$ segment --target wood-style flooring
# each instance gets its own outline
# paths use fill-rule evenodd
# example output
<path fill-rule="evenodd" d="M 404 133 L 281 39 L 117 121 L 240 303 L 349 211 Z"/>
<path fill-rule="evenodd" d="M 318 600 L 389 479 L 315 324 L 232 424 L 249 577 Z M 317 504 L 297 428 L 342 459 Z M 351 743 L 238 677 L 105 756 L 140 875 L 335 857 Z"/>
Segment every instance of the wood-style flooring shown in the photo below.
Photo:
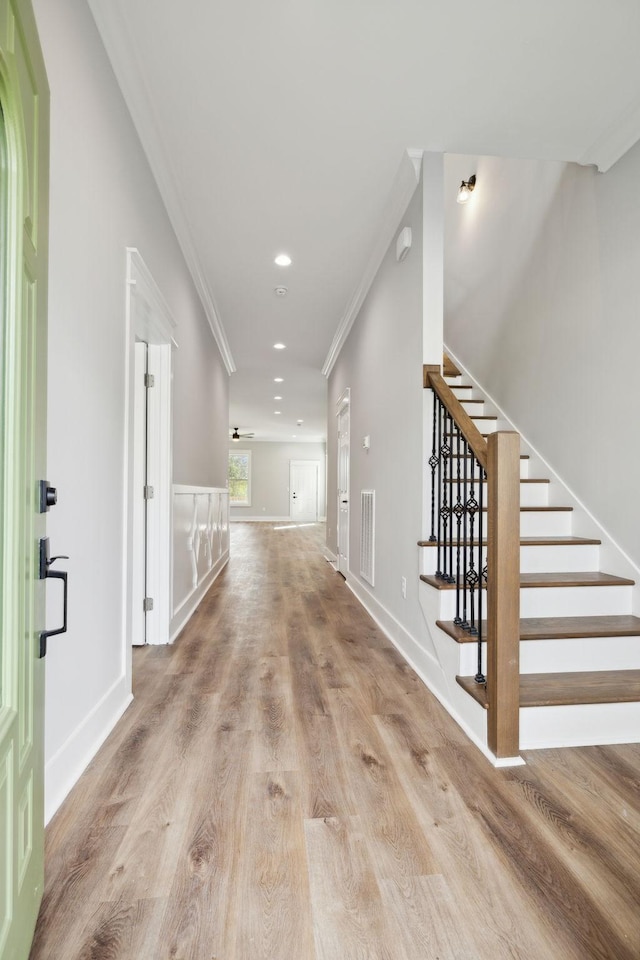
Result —
<path fill-rule="evenodd" d="M 529 751 L 525 767 L 495 770 L 469 742 L 372 621 L 322 555 L 323 527 L 234 524 L 231 560 L 174 646 L 134 650 L 135 700 L 47 829 L 45 895 L 30 960 L 504 960 L 638 960 L 640 956 L 640 746 Z"/>

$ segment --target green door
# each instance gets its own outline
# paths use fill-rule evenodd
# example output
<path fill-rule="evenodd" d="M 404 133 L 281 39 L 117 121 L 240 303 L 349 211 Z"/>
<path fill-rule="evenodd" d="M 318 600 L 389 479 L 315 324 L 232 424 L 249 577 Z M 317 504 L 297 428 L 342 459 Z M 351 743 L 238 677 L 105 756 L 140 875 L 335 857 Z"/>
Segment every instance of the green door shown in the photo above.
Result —
<path fill-rule="evenodd" d="M 39 658 L 39 633 L 44 627 L 44 583 L 39 580 L 39 539 L 45 535 L 44 514 L 40 513 L 39 480 L 45 478 L 46 430 L 46 299 L 48 179 L 48 88 L 32 10 L 28 0 L 0 0 L 0 146 L 1 164 L 0 207 L 0 767 L 0 960 L 27 960 L 43 887 L 43 733 L 44 663 Z"/>

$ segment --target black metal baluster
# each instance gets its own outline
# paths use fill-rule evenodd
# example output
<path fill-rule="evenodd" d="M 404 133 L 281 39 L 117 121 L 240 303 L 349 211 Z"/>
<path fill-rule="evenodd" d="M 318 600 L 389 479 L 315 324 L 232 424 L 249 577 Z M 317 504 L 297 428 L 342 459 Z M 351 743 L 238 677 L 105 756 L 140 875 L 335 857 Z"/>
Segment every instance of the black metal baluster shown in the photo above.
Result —
<path fill-rule="evenodd" d="M 441 559 L 442 539 L 441 535 L 442 525 L 441 509 L 442 501 L 442 456 L 441 452 L 442 440 L 443 406 L 439 398 L 436 398 L 438 407 L 437 429 L 438 437 L 438 463 L 437 470 L 438 478 L 437 482 L 438 498 L 438 510 L 437 514 L 438 518 L 437 539 L 437 559 L 435 576 L 439 578 L 443 577 Z"/>
<path fill-rule="evenodd" d="M 437 409 L 439 402 L 437 395 L 433 391 L 432 445 L 432 454 L 428 461 L 431 471 L 431 533 L 429 539 L 432 543 L 436 541 L 435 524 L 435 508 L 436 486 L 435 475 L 438 462 L 438 457 L 436 454 L 436 425 Z"/>
<path fill-rule="evenodd" d="M 456 574 L 455 578 L 456 586 L 456 611 L 454 623 L 458 625 L 462 624 L 461 610 L 461 526 L 464 513 L 464 506 L 461 498 L 462 490 L 461 463 L 462 435 L 458 426 L 456 424 L 456 501 L 453 510 L 457 521 L 456 544 Z"/>
<path fill-rule="evenodd" d="M 463 489 L 463 505 L 464 509 L 463 522 L 463 557 L 462 570 L 463 592 L 463 606 L 461 627 L 466 630 L 470 629 L 467 616 L 468 610 L 468 586 L 466 578 L 468 559 L 468 523 L 469 519 L 466 505 L 468 497 L 468 473 L 470 461 L 468 444 L 466 438 L 463 444 L 463 466 L 464 470 Z"/>
<path fill-rule="evenodd" d="M 480 575 L 478 582 L 478 619 L 477 662 L 477 672 L 474 680 L 481 685 L 487 681 L 482 669 L 482 625 L 483 603 L 483 579 Z M 480 464 L 479 500 L 478 521 L 478 569 L 482 572 L 482 555 L 484 535 L 484 524 L 483 509 L 485 472 Z"/>
<path fill-rule="evenodd" d="M 451 571 L 447 564 L 449 558 L 448 553 L 451 511 L 449 504 L 449 477 L 451 446 L 450 435 L 452 431 L 453 420 L 450 413 L 445 409 L 443 442 L 441 448 L 441 457 L 443 462 L 442 505 L 441 509 L 443 537 L 443 553 L 442 578 L 447 582 L 452 582 Z"/>
<path fill-rule="evenodd" d="M 476 608 L 475 593 L 479 579 L 475 566 L 475 517 L 478 511 L 478 503 L 475 497 L 476 468 L 477 461 L 473 453 L 471 459 L 470 492 L 466 505 L 469 518 L 469 540 L 470 544 L 469 557 L 469 567 L 466 573 L 466 578 L 469 588 L 469 608 L 470 612 L 469 623 L 469 631 L 472 636 L 478 635 L 475 620 L 475 612 Z"/>

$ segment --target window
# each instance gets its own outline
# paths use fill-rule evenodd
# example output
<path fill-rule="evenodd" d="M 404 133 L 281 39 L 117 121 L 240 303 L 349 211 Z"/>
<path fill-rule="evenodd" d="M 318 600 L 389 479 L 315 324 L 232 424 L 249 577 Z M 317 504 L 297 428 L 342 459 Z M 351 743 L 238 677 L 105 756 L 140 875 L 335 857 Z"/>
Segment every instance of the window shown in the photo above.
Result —
<path fill-rule="evenodd" d="M 229 500 L 230 506 L 251 506 L 251 451 L 235 451 L 229 453 L 229 469 L 228 473 L 229 485 Z"/>

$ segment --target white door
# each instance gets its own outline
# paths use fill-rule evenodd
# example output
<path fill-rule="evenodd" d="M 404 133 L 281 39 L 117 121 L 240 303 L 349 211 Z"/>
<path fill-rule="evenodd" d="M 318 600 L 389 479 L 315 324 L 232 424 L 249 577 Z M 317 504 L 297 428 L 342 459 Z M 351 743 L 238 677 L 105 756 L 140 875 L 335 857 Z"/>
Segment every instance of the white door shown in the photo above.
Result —
<path fill-rule="evenodd" d="M 169 643 L 171 612 L 171 375 L 175 324 L 159 290 L 138 251 L 131 247 L 128 251 L 127 283 L 128 297 L 128 337 L 130 341 L 131 382 L 127 416 L 128 430 L 127 446 L 130 457 L 126 491 L 131 506 L 132 530 L 127 546 L 126 611 L 125 633 L 130 634 L 133 644 Z"/>
<path fill-rule="evenodd" d="M 320 465 L 319 461 L 300 461 L 290 460 L 290 519 L 297 521 L 316 521 L 318 517 L 318 478 Z"/>
<path fill-rule="evenodd" d="M 39 482 L 46 479 L 47 310 L 48 136 L 49 102 L 48 87 L 32 11 L 28 0 L 0 0 L 0 960 L 27 960 L 43 888 L 44 826 L 44 664 L 47 636 L 63 632 L 66 621 L 66 583 L 57 563 L 49 570 L 45 516 L 54 499 L 53 488 L 41 499 Z M 50 623 L 45 620 L 45 575 L 49 576 L 52 607 Z M 53 552 L 65 545 L 55 543 Z M 51 644 L 65 641 L 58 636 Z"/>
<path fill-rule="evenodd" d="M 338 442 L 338 450 L 337 465 L 338 469 L 337 488 L 338 499 L 337 510 L 337 552 L 338 556 L 337 569 L 345 578 L 348 570 L 349 544 L 349 487 L 350 465 L 350 394 L 347 390 L 340 401 L 337 418 Z"/>

